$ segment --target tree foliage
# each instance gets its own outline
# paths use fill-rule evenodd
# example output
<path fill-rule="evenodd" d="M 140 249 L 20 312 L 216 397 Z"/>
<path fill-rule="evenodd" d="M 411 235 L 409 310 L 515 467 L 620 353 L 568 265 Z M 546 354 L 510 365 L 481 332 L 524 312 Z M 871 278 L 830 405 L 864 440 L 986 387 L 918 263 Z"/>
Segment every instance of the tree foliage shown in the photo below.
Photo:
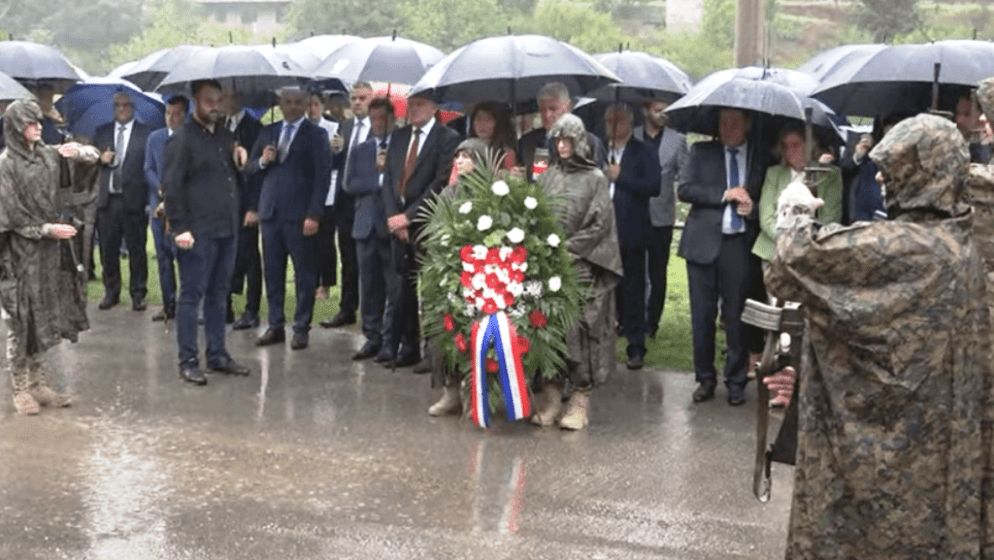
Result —
<path fill-rule="evenodd" d="M 610 15 L 595 11 L 591 6 L 582 4 L 570 4 L 554 2 L 545 2 L 536 9 L 533 18 L 521 18 L 513 28 L 516 34 L 534 33 L 551 37 L 568 43 L 590 53 L 608 52 L 617 50 L 619 44 L 626 38 L 621 29 L 612 19 Z"/>
<path fill-rule="evenodd" d="M 476 0 L 469 2 L 462 0 L 415 0 L 400 4 L 396 10 L 402 22 L 401 29 L 405 37 L 430 44 L 445 52 L 449 52 L 476 40 L 505 33 L 510 22 L 506 10 L 494 0 Z"/>
<path fill-rule="evenodd" d="M 918 5 L 918 0 L 862 0 L 856 12 L 857 25 L 872 33 L 875 42 L 885 42 L 899 35 L 911 33 L 920 27 L 922 20 Z"/>
<path fill-rule="evenodd" d="M 287 14 L 287 26 L 291 36 L 301 37 L 309 35 L 334 34 L 344 34 L 368 37 L 389 35 L 400 26 L 401 20 L 397 14 L 398 0 L 332 0 L 295 0 Z"/>

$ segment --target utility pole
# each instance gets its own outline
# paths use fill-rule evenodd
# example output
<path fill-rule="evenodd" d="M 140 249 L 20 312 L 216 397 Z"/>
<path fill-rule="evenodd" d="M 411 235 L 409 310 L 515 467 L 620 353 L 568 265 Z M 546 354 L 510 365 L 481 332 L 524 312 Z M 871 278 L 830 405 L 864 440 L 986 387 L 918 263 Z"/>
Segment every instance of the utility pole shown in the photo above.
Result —
<path fill-rule="evenodd" d="M 765 22 L 764 7 L 765 0 L 737 0 L 737 8 L 735 34 L 735 66 L 740 67 L 754 65 L 762 65 L 764 60 L 763 43 Z"/>

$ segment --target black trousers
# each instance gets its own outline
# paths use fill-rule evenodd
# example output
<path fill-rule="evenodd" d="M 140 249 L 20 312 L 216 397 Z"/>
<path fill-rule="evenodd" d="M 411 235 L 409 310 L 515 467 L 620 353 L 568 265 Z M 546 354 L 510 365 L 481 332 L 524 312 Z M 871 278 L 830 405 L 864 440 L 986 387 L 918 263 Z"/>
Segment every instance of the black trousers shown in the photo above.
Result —
<path fill-rule="evenodd" d="M 618 314 L 622 328 L 621 334 L 628 340 L 627 353 L 628 357 L 642 356 L 646 353 L 645 340 L 647 332 L 646 323 L 646 246 L 620 247 L 623 270 L 623 276 L 615 291 Z"/>
<path fill-rule="evenodd" d="M 262 264 L 259 241 L 259 225 L 248 227 L 243 226 L 239 229 L 237 251 L 231 291 L 235 293 L 241 293 L 245 288 L 246 301 L 245 312 L 252 315 L 258 316 L 261 304 L 262 288 Z"/>
<path fill-rule="evenodd" d="M 123 240 L 129 254 L 130 285 L 129 289 L 132 300 L 144 298 L 147 292 L 147 261 L 146 248 L 148 219 L 144 211 L 132 212 L 125 210 L 122 195 L 111 194 L 105 207 L 98 210 L 97 222 L 103 271 L 103 280 L 106 296 L 117 301 L 120 297 L 121 287 L 120 260 L 120 248 Z"/>
<path fill-rule="evenodd" d="M 668 263 L 671 252 L 671 245 L 673 233 L 673 226 L 653 227 L 647 248 L 647 258 L 648 274 L 650 285 L 647 308 L 648 329 L 650 333 L 655 333 L 662 318 L 665 305 Z"/>
<path fill-rule="evenodd" d="M 359 271 L 355 240 L 351 236 L 354 214 L 354 210 L 350 200 L 341 202 L 342 208 L 336 206 L 326 207 L 320 221 L 318 237 L 318 285 L 328 287 L 336 285 L 336 270 L 339 257 L 341 261 L 340 311 L 347 315 L 355 315 L 359 305 L 359 287 L 358 283 Z"/>
<path fill-rule="evenodd" d="M 359 266 L 361 284 L 360 303 L 362 330 L 368 341 L 376 346 L 382 346 L 384 327 L 384 318 L 388 305 L 395 303 L 387 300 L 387 289 L 386 272 L 391 263 L 391 241 L 372 235 L 368 239 L 355 241 Z M 394 313 L 391 309 L 388 316 L 395 317 Z"/>
<path fill-rule="evenodd" d="M 730 388 L 741 388 L 745 386 L 749 341 L 740 317 L 746 300 L 752 290 L 754 278 L 753 261 L 750 257 L 751 245 L 751 236 L 747 234 L 724 235 L 718 258 L 713 263 L 703 264 L 687 261 L 688 281 L 692 325 L 695 377 L 697 382 L 717 382 L 717 372 L 714 364 L 715 350 L 715 338 L 718 300 L 721 299 L 722 315 L 725 319 L 728 351 L 724 377 L 726 385 Z"/>
<path fill-rule="evenodd" d="M 413 246 L 409 243 L 404 243 L 393 237 L 391 241 L 391 263 L 386 267 L 385 276 L 387 292 L 387 303 L 384 314 L 383 345 L 397 355 L 420 354 L 419 344 L 420 340 L 419 327 L 417 285 L 417 268 Z"/>

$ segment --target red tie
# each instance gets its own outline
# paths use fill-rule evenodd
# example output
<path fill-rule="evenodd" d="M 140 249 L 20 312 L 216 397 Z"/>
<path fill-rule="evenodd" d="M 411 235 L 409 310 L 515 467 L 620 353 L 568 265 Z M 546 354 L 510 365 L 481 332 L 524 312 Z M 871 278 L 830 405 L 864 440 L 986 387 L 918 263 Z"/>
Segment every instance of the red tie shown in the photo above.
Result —
<path fill-rule="evenodd" d="M 414 169 L 418 155 L 420 128 L 413 128 L 412 142 L 407 155 L 404 166 L 401 180 L 398 186 L 398 193 L 402 200 L 405 196 L 407 183 L 409 181 Z"/>

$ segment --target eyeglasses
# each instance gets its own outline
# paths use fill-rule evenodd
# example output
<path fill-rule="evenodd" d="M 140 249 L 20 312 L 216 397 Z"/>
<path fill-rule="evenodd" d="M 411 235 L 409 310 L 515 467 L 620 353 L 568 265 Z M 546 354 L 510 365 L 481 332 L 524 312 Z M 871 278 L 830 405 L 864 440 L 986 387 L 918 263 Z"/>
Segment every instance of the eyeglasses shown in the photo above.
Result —
<path fill-rule="evenodd" d="M 116 108 L 121 107 L 129 107 L 133 106 L 129 103 L 114 103 L 114 107 Z"/>

